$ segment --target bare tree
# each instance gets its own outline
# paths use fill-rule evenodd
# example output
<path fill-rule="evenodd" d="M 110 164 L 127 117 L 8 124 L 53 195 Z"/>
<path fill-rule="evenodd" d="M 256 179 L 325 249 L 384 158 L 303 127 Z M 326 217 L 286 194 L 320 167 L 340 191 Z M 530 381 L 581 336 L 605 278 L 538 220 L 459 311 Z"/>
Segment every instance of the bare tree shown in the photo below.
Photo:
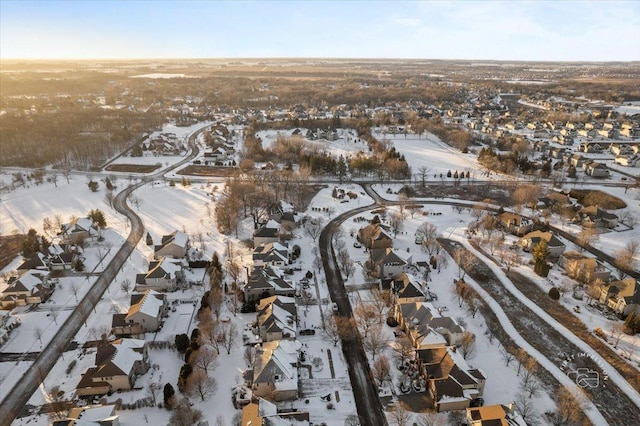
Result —
<path fill-rule="evenodd" d="M 618 349 L 617 348 L 621 338 L 624 332 L 624 325 L 616 321 L 610 324 L 609 330 L 614 344 L 614 348 Z"/>
<path fill-rule="evenodd" d="M 640 244 L 637 240 L 633 240 L 626 243 L 625 247 L 615 252 L 614 259 L 615 257 L 615 264 L 622 278 L 624 278 L 625 272 L 627 270 L 633 270 L 634 268 L 635 258 L 638 254 L 640 250 Z"/>
<path fill-rule="evenodd" d="M 481 218 L 484 213 L 484 206 L 480 204 L 474 204 L 473 208 L 471 210 L 471 214 L 473 218 L 474 218 L 476 222 L 479 222 Z"/>
<path fill-rule="evenodd" d="M 381 290 L 377 287 L 374 287 L 371 291 L 372 298 L 370 304 L 375 311 L 377 312 L 378 316 L 378 323 L 382 322 L 385 310 L 391 306 L 391 297 L 389 292 Z"/>
<path fill-rule="evenodd" d="M 349 414 L 345 419 L 344 426 L 361 426 L 360 417 L 356 414 Z"/>
<path fill-rule="evenodd" d="M 363 337 L 362 341 L 364 349 L 371 355 L 373 360 L 375 360 L 376 355 L 382 352 L 386 347 L 388 343 L 382 332 L 381 326 L 377 325 L 370 329 L 370 333 Z"/>
<path fill-rule="evenodd" d="M 409 337 L 403 332 L 395 341 L 392 345 L 393 350 L 396 356 L 397 361 L 401 364 L 404 364 L 405 361 L 412 358 L 414 353 L 414 348 L 412 343 Z"/>
<path fill-rule="evenodd" d="M 222 327 L 223 337 L 222 345 L 226 350 L 229 355 L 232 349 L 232 348 L 236 346 L 239 333 L 237 327 L 235 323 L 224 323 Z"/>
<path fill-rule="evenodd" d="M 59 318 L 60 313 L 61 312 L 55 309 L 53 309 L 50 311 L 50 315 L 56 325 L 58 324 L 57 321 L 58 316 Z"/>
<path fill-rule="evenodd" d="M 470 286 L 462 279 L 456 280 L 452 289 L 453 295 L 457 299 L 459 307 L 462 307 L 464 301 L 468 299 L 470 292 Z"/>
<path fill-rule="evenodd" d="M 105 202 L 110 206 L 108 207 L 113 208 L 113 204 L 115 197 L 113 191 L 109 190 L 108 189 L 105 195 Z"/>
<path fill-rule="evenodd" d="M 524 368 L 523 373 L 521 376 L 520 386 L 522 390 L 528 393 L 530 397 L 539 392 L 541 386 L 540 382 L 536 379 L 535 375 L 539 368 L 537 363 L 534 358 L 529 356 L 523 364 Z"/>
<path fill-rule="evenodd" d="M 212 277 L 211 283 L 211 287 L 207 301 L 211 310 L 215 315 L 217 320 L 219 320 L 224 300 L 224 295 L 220 284 L 215 284 L 213 281 L 213 276 L 219 274 L 216 269 L 212 269 L 211 275 Z"/>
<path fill-rule="evenodd" d="M 361 302 L 357 305 L 353 311 L 354 317 L 359 330 L 363 335 L 366 338 L 370 329 L 375 325 L 380 323 L 376 312 L 374 308 L 370 304 L 365 304 Z"/>
<path fill-rule="evenodd" d="M 198 368 L 202 370 L 207 374 L 208 374 L 210 370 L 214 370 L 217 366 L 217 353 L 212 349 L 203 345 L 197 352 L 192 363 L 194 367 Z"/>
<path fill-rule="evenodd" d="M 421 247 L 422 251 L 426 253 L 430 256 L 435 255 L 438 251 L 440 247 L 437 241 L 438 235 L 438 230 L 436 226 L 429 222 L 425 222 L 417 229 L 415 239 L 421 242 Z"/>
<path fill-rule="evenodd" d="M 465 360 L 473 356 L 475 352 L 476 348 L 476 342 L 475 335 L 469 331 L 465 331 L 461 338 L 460 347 L 460 351 L 463 356 Z"/>
<path fill-rule="evenodd" d="M 594 227 L 584 227 L 577 236 L 576 241 L 582 252 L 585 248 L 590 247 L 599 239 L 599 235 L 597 231 Z"/>
<path fill-rule="evenodd" d="M 80 287 L 78 283 L 74 281 L 71 286 L 71 291 L 74 297 L 75 297 L 76 303 L 78 302 L 78 295 L 80 288 Z"/>
<path fill-rule="evenodd" d="M 355 269 L 355 265 L 353 261 L 350 256 L 349 252 L 346 248 L 342 248 L 342 249 L 338 251 L 337 256 L 336 256 L 341 270 L 345 276 L 345 280 L 348 280 L 350 276 L 354 273 Z"/>
<path fill-rule="evenodd" d="M 247 364 L 248 367 L 253 366 L 254 363 L 256 358 L 256 351 L 254 347 L 252 346 L 246 346 L 244 353 L 244 359 Z"/>
<path fill-rule="evenodd" d="M 125 278 L 125 279 L 121 281 L 120 286 L 121 290 L 126 294 L 128 294 L 132 287 L 132 282 L 127 278 Z"/>
<path fill-rule="evenodd" d="M 216 379 L 213 377 L 209 377 L 205 371 L 201 370 L 196 370 L 191 373 L 188 378 L 187 389 L 187 394 L 193 396 L 199 396 L 202 401 L 216 393 L 218 387 Z"/>
<path fill-rule="evenodd" d="M 447 422 L 446 415 L 442 413 L 440 413 L 433 411 L 428 412 L 420 414 L 417 419 L 416 426 L 446 426 Z"/>
<path fill-rule="evenodd" d="M 464 279 L 467 270 L 471 269 L 473 265 L 474 261 L 474 257 L 463 248 L 459 247 L 453 250 L 453 256 L 452 256 L 458 267 L 458 279 Z"/>
<path fill-rule="evenodd" d="M 389 225 L 394 235 L 395 238 L 402 228 L 404 220 L 404 219 L 403 215 L 397 212 L 393 211 L 389 216 Z"/>
<path fill-rule="evenodd" d="M 157 406 L 157 400 L 158 396 L 162 394 L 163 388 L 162 383 L 150 382 L 146 389 L 146 394 L 152 399 L 154 407 L 156 404 Z"/>
<path fill-rule="evenodd" d="M 321 217 L 319 218 L 315 218 L 307 217 L 304 223 L 304 229 L 306 234 L 315 242 L 324 228 L 324 221 Z"/>
<path fill-rule="evenodd" d="M 343 318 L 334 316 L 331 312 L 326 312 L 324 316 L 325 317 L 324 326 L 324 330 L 327 337 L 333 342 L 335 347 L 340 340 L 340 335 L 338 323 L 337 318 Z"/>
<path fill-rule="evenodd" d="M 43 220 L 43 231 L 45 234 L 50 236 L 55 235 L 53 222 L 49 217 L 45 217 Z"/>
<path fill-rule="evenodd" d="M 171 416 L 169 420 L 169 424 L 173 426 L 192 426 L 196 425 L 203 419 L 203 415 L 201 411 L 191 406 L 191 404 L 188 399 L 184 398 L 179 403 L 173 411 Z"/>
<path fill-rule="evenodd" d="M 398 403 L 390 413 L 389 416 L 392 423 L 396 426 L 408 426 L 411 424 L 412 416 L 410 412 L 405 409 L 402 405 L 402 403 Z"/>
<path fill-rule="evenodd" d="M 418 175 L 419 175 L 421 179 L 421 183 L 423 188 L 425 187 L 426 178 L 430 171 L 430 168 L 424 165 L 418 168 Z"/>
<path fill-rule="evenodd" d="M 520 392 L 517 396 L 514 402 L 518 412 L 528 424 L 536 424 L 537 414 L 535 410 L 535 406 L 536 404 L 535 400 L 528 396 L 524 392 Z"/>
<path fill-rule="evenodd" d="M 36 327 L 33 332 L 34 337 L 39 341 L 42 346 L 43 343 L 42 338 L 44 334 L 44 332 L 40 327 Z"/>
<path fill-rule="evenodd" d="M 505 362 L 505 365 L 508 367 L 511 361 L 513 361 L 514 357 L 515 357 L 513 353 L 510 351 L 504 345 L 500 347 L 500 352 L 502 356 L 502 358 Z"/>
<path fill-rule="evenodd" d="M 388 358 L 384 355 L 380 355 L 378 359 L 374 361 L 373 365 L 372 370 L 374 377 L 378 382 L 378 386 L 382 386 L 385 381 L 389 381 L 391 378 L 391 369 L 390 364 Z"/>

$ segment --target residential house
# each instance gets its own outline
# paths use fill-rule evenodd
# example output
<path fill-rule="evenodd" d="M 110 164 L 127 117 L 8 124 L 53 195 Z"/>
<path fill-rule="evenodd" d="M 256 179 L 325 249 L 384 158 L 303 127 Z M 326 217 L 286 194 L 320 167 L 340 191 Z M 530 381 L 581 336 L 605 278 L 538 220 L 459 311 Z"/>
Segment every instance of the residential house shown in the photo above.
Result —
<path fill-rule="evenodd" d="M 558 265 L 564 269 L 570 277 L 583 282 L 593 282 L 597 280 L 604 282 L 608 281 L 611 273 L 601 262 L 596 259 L 574 251 L 563 252 L 559 259 Z"/>
<path fill-rule="evenodd" d="M 299 410 L 278 412 L 278 409 L 276 405 L 262 398 L 258 398 L 258 403 L 251 402 L 242 409 L 242 415 L 241 426 L 307 426 L 311 425 L 308 412 Z"/>
<path fill-rule="evenodd" d="M 552 191 L 545 197 L 540 197 L 538 200 L 538 210 L 548 210 L 552 212 L 561 212 L 565 209 L 573 206 L 571 199 L 568 194 L 565 194 L 561 192 Z"/>
<path fill-rule="evenodd" d="M 163 319 L 167 314 L 168 310 L 167 295 L 151 290 L 146 290 L 144 293 L 132 294 L 130 300 L 130 307 L 126 314 L 114 314 L 112 320 L 112 334 L 117 337 L 124 337 L 141 335 L 147 332 L 154 332 L 159 330 L 163 323 Z"/>
<path fill-rule="evenodd" d="M 143 291 L 149 289 L 157 291 L 176 291 L 177 284 L 181 282 L 183 277 L 181 261 L 177 261 L 166 258 L 161 258 L 150 262 L 147 274 L 137 274 L 135 287 L 137 291 Z"/>
<path fill-rule="evenodd" d="M 585 173 L 590 176 L 596 178 L 600 178 L 609 177 L 609 172 L 606 165 L 593 161 L 588 164 Z"/>
<path fill-rule="evenodd" d="M 640 156 L 636 155 L 619 155 L 615 157 L 615 163 L 626 167 L 639 167 L 640 165 Z"/>
<path fill-rule="evenodd" d="M 24 259 L 23 263 L 17 267 L 17 273 L 23 273 L 30 270 L 49 271 L 48 260 L 48 256 L 40 252 L 36 252 L 31 254 L 31 255 Z"/>
<path fill-rule="evenodd" d="M 276 266 L 281 267 L 290 264 L 290 254 L 289 249 L 287 246 L 277 242 L 272 242 L 274 243 L 263 244 L 255 248 L 253 252 L 253 264 L 255 267 L 268 266 Z"/>
<path fill-rule="evenodd" d="M 511 403 L 507 406 L 500 404 L 469 408 L 466 409 L 467 425 L 470 426 L 528 426 L 523 418 L 517 411 L 514 404 Z"/>
<path fill-rule="evenodd" d="M 251 384 L 253 390 L 253 394 L 258 397 L 268 396 L 275 401 L 288 401 L 298 399 L 298 379 L 299 355 L 300 343 L 295 340 L 277 340 L 275 341 L 265 342 L 262 346 L 258 348 L 255 359 Z"/>
<path fill-rule="evenodd" d="M 161 244 L 154 247 L 154 259 L 167 258 L 174 258 L 181 259 L 186 257 L 189 247 L 189 237 L 186 233 L 179 231 L 175 231 L 170 234 L 162 236 Z"/>
<path fill-rule="evenodd" d="M 70 410 L 69 411 L 64 419 L 57 419 L 52 421 L 52 426 L 120 426 L 119 416 L 116 413 L 116 405 L 87 405 L 80 407 L 75 407 Z"/>
<path fill-rule="evenodd" d="M 65 243 L 69 243 L 80 244 L 87 240 L 93 241 L 98 239 L 100 235 L 100 229 L 90 218 L 76 218 L 69 223 L 62 225 L 62 229 L 58 234 Z"/>
<path fill-rule="evenodd" d="M 76 388 L 76 394 L 81 397 L 88 396 L 103 395 L 115 391 L 133 389 L 137 376 L 145 373 L 148 369 L 148 358 L 146 341 L 136 339 L 118 339 L 107 345 L 98 346 L 95 361 L 95 366 L 88 369 L 83 375 Z"/>
<path fill-rule="evenodd" d="M 391 297 L 393 303 L 423 302 L 427 301 L 427 297 L 424 292 L 425 287 L 425 283 L 418 280 L 414 275 L 406 273 L 402 273 L 389 278 L 381 278 L 381 290 L 386 290 L 390 291 Z"/>
<path fill-rule="evenodd" d="M 393 240 L 391 236 L 384 230 L 383 226 L 378 223 L 371 223 L 358 231 L 357 239 L 362 245 L 368 249 L 384 249 L 392 246 Z"/>
<path fill-rule="evenodd" d="M 426 379 L 429 393 L 433 402 L 435 410 L 439 412 L 458 410 L 469 408 L 472 402 L 483 395 L 487 377 L 485 373 L 477 369 L 471 369 L 455 347 L 451 348 L 440 347 L 422 350 L 418 350 L 416 356 L 420 373 Z"/>
<path fill-rule="evenodd" d="M 549 254 L 548 258 L 558 258 L 563 253 L 567 246 L 561 242 L 557 237 L 550 232 L 536 231 L 532 231 L 524 236 L 520 241 L 521 245 L 525 251 L 532 252 L 537 245 L 543 240 L 546 241 Z"/>
<path fill-rule="evenodd" d="M 397 303 L 394 308 L 394 317 L 398 322 L 398 327 L 407 333 L 413 344 L 416 349 L 421 349 L 446 346 L 447 345 L 456 345 L 460 343 L 464 329 L 453 319 L 449 317 L 442 317 L 440 311 L 431 304 L 426 302 Z"/>
<path fill-rule="evenodd" d="M 640 316 L 640 284 L 633 278 L 627 278 L 622 280 L 614 281 L 601 285 L 600 290 L 600 297 L 599 302 L 607 306 L 618 314 L 625 316 L 635 313 Z"/>
<path fill-rule="evenodd" d="M 618 216 L 603 209 L 602 209 L 597 205 L 592 205 L 594 206 L 585 207 L 579 210 L 573 220 L 574 222 L 586 227 L 595 227 L 615 228 L 618 224 Z"/>
<path fill-rule="evenodd" d="M 497 219 L 507 232 L 511 233 L 515 235 L 521 236 L 531 231 L 533 224 L 530 219 L 521 215 L 509 212 L 504 212 L 498 215 L 497 214 Z"/>
<path fill-rule="evenodd" d="M 249 277 L 248 281 L 243 288 L 244 298 L 245 302 L 257 302 L 264 298 L 276 295 L 286 296 L 291 297 L 295 297 L 295 286 L 291 283 L 285 280 L 282 276 L 282 271 L 278 268 L 267 266 L 262 267 L 255 267 Z"/>
<path fill-rule="evenodd" d="M 263 342 L 286 339 L 295 339 L 297 327 L 297 312 L 295 299 L 291 297 L 281 296 L 272 296 L 261 300 L 257 308 L 257 321 L 256 330 Z"/>
<path fill-rule="evenodd" d="M 391 248 L 386 248 L 384 249 L 371 249 L 370 252 L 369 266 L 373 274 L 380 278 L 389 278 L 409 271 L 409 267 L 413 264 L 413 258 L 411 253 L 393 249 Z"/>
<path fill-rule="evenodd" d="M 278 242 L 281 226 L 279 223 L 274 220 L 270 220 L 258 229 L 254 231 L 253 238 L 254 247 L 257 247 L 271 243 Z"/>
<path fill-rule="evenodd" d="M 49 299 L 55 287 L 48 277 L 48 273 L 36 270 L 30 270 L 21 273 L 17 276 L 10 277 L 7 283 L 7 287 L 0 293 L 0 308 L 5 309 L 12 309 L 17 306 L 24 306 L 30 304 L 38 304 L 44 302 Z"/>

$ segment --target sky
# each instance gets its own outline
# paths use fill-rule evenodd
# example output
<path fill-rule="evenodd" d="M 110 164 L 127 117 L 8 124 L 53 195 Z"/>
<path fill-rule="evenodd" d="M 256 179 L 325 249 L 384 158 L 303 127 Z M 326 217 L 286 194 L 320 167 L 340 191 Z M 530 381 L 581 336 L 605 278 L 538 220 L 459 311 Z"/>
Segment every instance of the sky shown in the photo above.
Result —
<path fill-rule="evenodd" d="M 640 0 L 613 1 L 412 1 L 107 1 L 91 0 L 59 1 L 55 0 L 33 1 L 0 0 L 0 59 L 233 58 L 281 58 L 285 57 L 463 59 L 554 61 L 640 61 Z"/>

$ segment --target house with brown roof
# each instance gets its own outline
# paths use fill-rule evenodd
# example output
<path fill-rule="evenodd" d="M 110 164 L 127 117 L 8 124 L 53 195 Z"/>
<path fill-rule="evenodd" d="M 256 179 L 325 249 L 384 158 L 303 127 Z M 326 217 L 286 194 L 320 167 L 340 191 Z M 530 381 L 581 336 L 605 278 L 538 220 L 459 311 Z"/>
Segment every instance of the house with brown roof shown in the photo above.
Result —
<path fill-rule="evenodd" d="M 140 335 L 149 332 L 154 332 L 159 330 L 168 311 L 168 306 L 166 294 L 161 293 L 151 290 L 147 290 L 143 293 L 132 294 L 130 300 L 130 308 L 126 314 L 114 314 L 112 321 L 112 334 L 117 337 L 128 337 Z"/>
<path fill-rule="evenodd" d="M 625 316 L 635 313 L 640 316 L 640 286 L 634 278 L 626 278 L 626 279 L 614 281 L 601 285 L 600 290 L 600 297 L 599 302 L 607 306 L 618 314 Z"/>
<path fill-rule="evenodd" d="M 424 302 L 428 299 L 424 291 L 426 284 L 415 277 L 414 275 L 406 273 L 402 273 L 389 278 L 381 278 L 381 290 L 390 292 L 392 303 Z"/>
<path fill-rule="evenodd" d="M 521 236 L 532 230 L 533 224 L 530 219 L 518 214 L 513 213 L 509 212 L 503 212 L 496 217 L 500 223 L 506 231 L 515 235 Z"/>
<path fill-rule="evenodd" d="M 449 345 L 456 345 L 460 343 L 465 330 L 453 318 L 441 316 L 441 312 L 430 303 L 426 302 L 410 302 L 406 303 L 399 303 L 394 306 L 394 317 L 398 323 L 398 328 L 404 331 L 412 342 L 414 348 L 419 349 L 442 347 Z"/>
<path fill-rule="evenodd" d="M 589 283 L 598 280 L 604 282 L 608 282 L 611 272 L 602 263 L 595 258 L 573 251 L 563 252 L 558 261 L 558 265 L 564 269 L 570 277 L 580 281 Z"/>
<path fill-rule="evenodd" d="M 601 208 L 597 205 L 592 205 L 594 206 L 585 207 L 579 210 L 573 220 L 574 222 L 586 227 L 595 227 L 615 228 L 618 223 L 618 216 Z"/>
<path fill-rule="evenodd" d="M 261 300 L 257 308 L 256 332 L 264 342 L 286 339 L 295 339 L 297 330 L 297 309 L 294 297 L 278 296 L 275 295 Z"/>
<path fill-rule="evenodd" d="M 471 369 L 463 358 L 454 347 L 450 348 L 441 347 L 416 351 L 416 357 L 420 373 L 427 381 L 427 388 L 437 412 L 467 409 L 475 399 L 482 397 L 487 377 L 485 373 L 477 369 Z"/>
<path fill-rule="evenodd" d="M 294 285 L 283 278 L 283 274 L 281 270 L 274 267 L 267 266 L 263 267 L 258 267 L 254 268 L 247 282 L 242 288 L 245 302 L 256 302 L 268 297 L 275 295 L 294 297 L 295 293 Z"/>
<path fill-rule="evenodd" d="M 563 253 L 566 248 L 566 245 L 560 241 L 557 237 L 550 232 L 538 231 L 532 231 L 521 238 L 520 242 L 523 250 L 529 252 L 533 251 L 538 244 L 543 240 L 546 242 L 549 254 L 549 258 L 558 258 Z"/>
<path fill-rule="evenodd" d="M 49 299 L 54 289 L 54 284 L 48 279 L 48 272 L 33 270 L 28 270 L 16 276 L 10 277 L 7 283 L 7 287 L 0 293 L 0 308 L 5 309 L 12 309 L 15 307 L 42 303 Z"/>
<path fill-rule="evenodd" d="M 376 222 L 368 225 L 358 231 L 358 240 L 362 245 L 368 249 L 383 249 L 392 247 L 393 239 L 384 229 L 380 224 Z"/>
<path fill-rule="evenodd" d="M 65 418 L 54 420 L 51 424 L 54 426 L 119 426 L 120 422 L 119 417 L 116 413 L 116 409 L 115 405 L 87 405 L 85 406 L 72 408 L 67 414 Z"/>
<path fill-rule="evenodd" d="M 389 247 L 384 249 L 370 249 L 370 259 L 368 265 L 373 275 L 382 278 L 387 278 L 407 272 L 413 263 L 413 258 L 411 253 L 393 249 Z"/>
<path fill-rule="evenodd" d="M 298 399 L 298 383 L 299 379 L 298 375 L 300 343 L 294 340 L 275 340 L 277 341 L 265 342 L 258 348 L 254 365 L 251 385 L 255 396 L 262 397 L 267 396 L 272 397 L 274 401 L 286 401 Z"/>
<path fill-rule="evenodd" d="M 100 235 L 100 229 L 90 218 L 74 218 L 71 222 L 62 225 L 61 231 L 58 234 L 65 243 L 73 243 L 78 244 L 82 243 L 86 240 L 90 240 L 93 241 L 98 239 Z"/>
<path fill-rule="evenodd" d="M 516 410 L 515 405 L 512 403 L 506 406 L 500 404 L 469 408 L 466 409 L 467 426 L 527 426 L 527 424 L 520 414 Z"/>
<path fill-rule="evenodd" d="M 142 340 L 132 339 L 118 339 L 107 345 L 98 346 L 95 361 L 96 366 L 88 369 L 83 375 L 76 388 L 76 395 L 81 396 L 103 395 L 113 391 L 133 389 L 137 376 L 145 373 L 148 369 L 148 358 L 146 342 Z"/>
<path fill-rule="evenodd" d="M 262 398 L 258 398 L 258 403 L 252 402 L 242 408 L 242 415 L 241 426 L 308 426 L 312 424 L 309 421 L 309 412 L 297 410 L 295 411 L 285 411 L 279 412 L 277 406 L 273 403 Z"/>

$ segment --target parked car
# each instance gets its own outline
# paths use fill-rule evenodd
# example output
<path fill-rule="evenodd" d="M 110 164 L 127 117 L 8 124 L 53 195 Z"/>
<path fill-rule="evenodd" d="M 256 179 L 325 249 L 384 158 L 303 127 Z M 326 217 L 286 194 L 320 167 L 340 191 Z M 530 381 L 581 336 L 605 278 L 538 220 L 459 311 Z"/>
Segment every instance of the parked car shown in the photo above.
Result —
<path fill-rule="evenodd" d="M 304 329 L 300 331 L 299 334 L 304 336 L 311 335 L 315 335 L 315 330 L 313 329 Z"/>
<path fill-rule="evenodd" d="M 353 247 L 357 248 L 361 248 L 362 247 L 360 243 L 356 241 L 355 241 L 353 245 Z"/>

